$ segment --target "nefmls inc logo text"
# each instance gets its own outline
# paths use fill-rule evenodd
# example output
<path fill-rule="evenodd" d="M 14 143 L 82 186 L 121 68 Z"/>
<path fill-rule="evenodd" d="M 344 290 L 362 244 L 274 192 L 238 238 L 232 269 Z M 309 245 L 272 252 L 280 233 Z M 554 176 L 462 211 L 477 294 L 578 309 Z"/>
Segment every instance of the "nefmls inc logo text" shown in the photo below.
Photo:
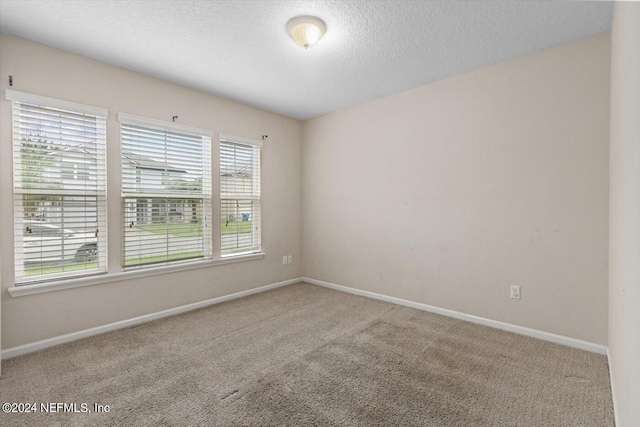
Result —
<path fill-rule="evenodd" d="M 51 413 L 63 412 L 64 413 L 85 413 L 89 412 L 89 405 L 86 403 L 72 403 L 50 402 L 48 403 L 40 403 L 40 412 Z"/>

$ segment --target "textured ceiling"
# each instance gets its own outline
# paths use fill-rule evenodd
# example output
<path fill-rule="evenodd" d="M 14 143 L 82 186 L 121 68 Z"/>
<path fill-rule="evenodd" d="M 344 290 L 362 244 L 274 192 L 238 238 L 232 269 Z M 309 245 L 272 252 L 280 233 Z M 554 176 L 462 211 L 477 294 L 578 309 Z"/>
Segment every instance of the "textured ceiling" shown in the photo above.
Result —
<path fill-rule="evenodd" d="M 0 0 L 0 31 L 25 38 L 296 118 L 304 119 L 431 82 L 610 29 L 613 5 L 609 2 L 493 1 L 286 1 L 282 0 L 256 1 L 174 1 L 154 0 L 138 1 Z M 317 45 L 306 51 L 294 44 L 286 32 L 286 23 L 291 17 L 308 14 L 318 16 L 327 23 L 327 33 Z"/>

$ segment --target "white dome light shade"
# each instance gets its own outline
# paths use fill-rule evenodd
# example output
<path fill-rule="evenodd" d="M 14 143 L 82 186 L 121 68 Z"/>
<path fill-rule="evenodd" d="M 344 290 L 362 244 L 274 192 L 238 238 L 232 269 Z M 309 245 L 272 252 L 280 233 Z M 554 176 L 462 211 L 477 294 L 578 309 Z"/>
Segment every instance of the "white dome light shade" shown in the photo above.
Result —
<path fill-rule="evenodd" d="M 309 16 L 303 16 L 299 17 L 293 18 L 287 23 L 287 31 L 295 42 L 300 46 L 306 49 L 311 46 L 317 43 L 324 34 L 326 30 L 326 25 L 321 19 Z"/>

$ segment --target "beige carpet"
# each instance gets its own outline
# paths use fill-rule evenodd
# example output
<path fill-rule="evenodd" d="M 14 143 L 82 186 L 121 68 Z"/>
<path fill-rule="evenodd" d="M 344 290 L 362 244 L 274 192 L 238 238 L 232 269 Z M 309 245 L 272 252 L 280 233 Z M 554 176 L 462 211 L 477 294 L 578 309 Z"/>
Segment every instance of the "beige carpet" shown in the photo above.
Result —
<path fill-rule="evenodd" d="M 54 425 L 69 426 L 150 425 L 351 426 L 613 426 L 612 404 L 606 357 L 453 319 L 305 284 L 298 284 L 151 323 L 78 341 L 3 362 L 0 390 L 1 402 L 69 402 L 110 405 L 110 413 L 0 414 L 0 424 L 13 426 Z"/>

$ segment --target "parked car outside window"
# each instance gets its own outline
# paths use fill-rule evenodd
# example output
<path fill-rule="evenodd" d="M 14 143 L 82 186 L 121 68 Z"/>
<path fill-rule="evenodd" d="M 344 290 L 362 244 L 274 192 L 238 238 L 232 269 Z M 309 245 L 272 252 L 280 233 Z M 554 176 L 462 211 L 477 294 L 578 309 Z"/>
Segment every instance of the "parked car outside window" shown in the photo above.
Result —
<path fill-rule="evenodd" d="M 63 228 L 55 224 L 34 222 L 24 229 L 23 246 L 24 244 L 24 258 L 25 264 L 42 263 L 92 262 L 97 261 L 97 240 L 95 233 L 79 232 L 69 229 Z"/>

